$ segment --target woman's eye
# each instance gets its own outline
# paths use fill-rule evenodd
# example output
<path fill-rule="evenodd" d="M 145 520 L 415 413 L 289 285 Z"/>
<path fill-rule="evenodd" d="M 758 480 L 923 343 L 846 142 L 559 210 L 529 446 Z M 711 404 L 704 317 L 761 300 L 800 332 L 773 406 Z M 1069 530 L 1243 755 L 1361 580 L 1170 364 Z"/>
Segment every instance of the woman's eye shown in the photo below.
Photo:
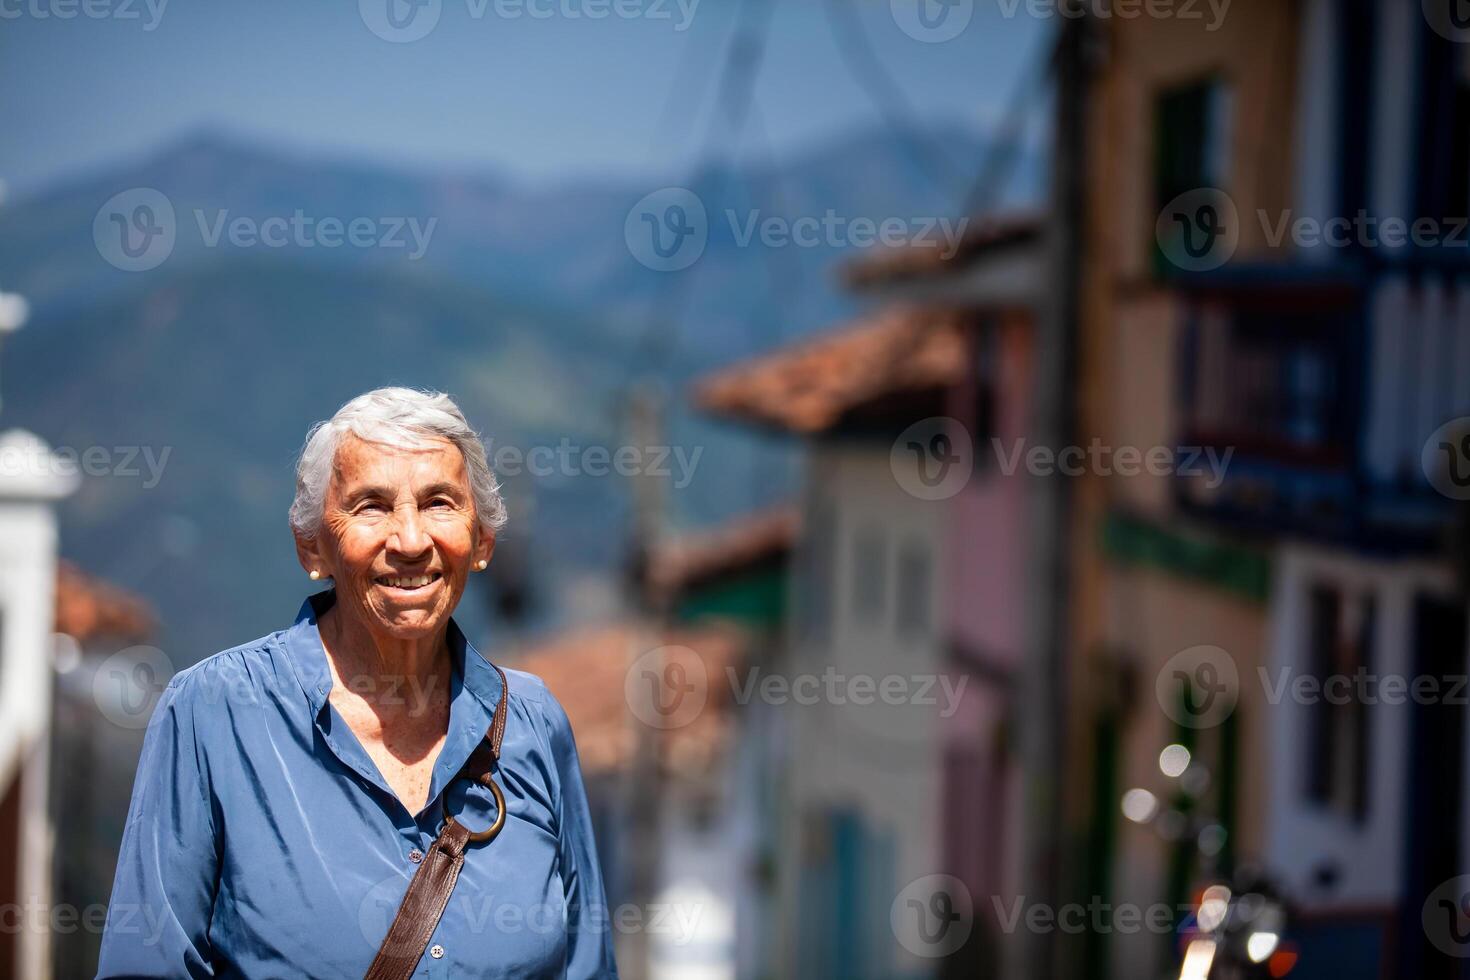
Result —
<path fill-rule="evenodd" d="M 445 498 L 436 498 L 430 502 L 428 506 L 431 508 L 447 508 L 453 506 L 452 501 Z"/>
<path fill-rule="evenodd" d="M 381 503 L 370 502 L 362 504 L 358 509 L 356 513 L 382 513 L 385 509 Z"/>

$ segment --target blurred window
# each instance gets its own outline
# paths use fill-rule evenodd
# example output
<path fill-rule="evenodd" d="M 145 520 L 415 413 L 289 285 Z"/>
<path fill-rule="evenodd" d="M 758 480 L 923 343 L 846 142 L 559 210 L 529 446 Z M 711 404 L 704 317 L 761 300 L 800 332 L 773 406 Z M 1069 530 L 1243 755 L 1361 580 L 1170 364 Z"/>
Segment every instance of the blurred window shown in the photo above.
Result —
<path fill-rule="evenodd" d="M 800 554 L 800 569 L 796 579 L 801 594 L 797 597 L 796 606 L 800 626 L 799 633 L 803 642 L 815 645 L 826 644 L 831 634 L 833 580 L 835 573 L 836 516 L 834 502 L 819 494 L 814 494 L 808 505 L 806 519 L 807 529 Z"/>
<path fill-rule="evenodd" d="M 855 537 L 853 564 L 853 591 L 854 617 L 859 623 L 876 624 L 883 622 L 885 617 L 886 569 L 886 545 L 881 528 L 869 525 L 860 529 Z"/>
<path fill-rule="evenodd" d="M 1372 595 L 1353 593 L 1328 585 L 1318 585 L 1310 591 L 1310 633 L 1305 668 L 1317 683 L 1311 689 L 1314 694 L 1305 706 L 1309 718 L 1307 747 L 1308 800 L 1359 822 L 1366 818 L 1367 808 L 1369 715 L 1361 681 L 1373 670 L 1372 655 L 1377 603 Z"/>
<path fill-rule="evenodd" d="M 1470 215 L 1470 82 L 1461 74 L 1455 86 L 1453 100 L 1453 118 L 1450 134 L 1450 156 L 1448 170 L 1450 185 L 1447 192 L 1446 218 L 1460 218 Z"/>
<path fill-rule="evenodd" d="M 973 437 L 973 444 L 977 449 L 990 446 L 992 439 L 998 435 L 998 388 L 1000 381 L 1000 324 L 992 318 L 985 318 L 974 327 L 974 405 L 969 427 Z M 977 469 L 993 464 L 993 453 L 976 452 L 974 456 Z"/>
<path fill-rule="evenodd" d="M 1338 343 L 1342 324 L 1334 317 L 1296 314 L 1266 316 L 1215 309 L 1201 315 L 1191 329 L 1188 352 L 1185 416 L 1190 440 L 1207 445 L 1230 445 L 1255 455 L 1303 461 L 1299 454 L 1302 449 L 1318 450 L 1319 462 L 1332 466 L 1346 446 L 1349 407 L 1343 391 L 1348 369 L 1346 346 Z"/>
<path fill-rule="evenodd" d="M 929 624 L 931 562 L 930 551 L 925 542 L 918 540 L 909 540 L 900 549 L 897 560 L 897 576 L 896 627 L 899 634 L 907 636 L 921 636 L 927 633 Z"/>
<path fill-rule="evenodd" d="M 1214 76 L 1162 90 L 1157 97 L 1154 116 L 1155 128 L 1154 198 L 1151 214 L 1156 214 L 1179 195 L 1201 188 L 1228 189 L 1232 149 L 1233 98 L 1229 85 Z M 1170 269 L 1170 264 L 1154 242 L 1155 269 L 1160 272 Z"/>
<path fill-rule="evenodd" d="M 1155 203 L 1157 211 L 1178 195 L 1203 187 L 1226 189 L 1230 172 L 1232 95 L 1229 86 L 1218 78 L 1212 77 L 1161 91 L 1156 104 L 1156 132 Z"/>

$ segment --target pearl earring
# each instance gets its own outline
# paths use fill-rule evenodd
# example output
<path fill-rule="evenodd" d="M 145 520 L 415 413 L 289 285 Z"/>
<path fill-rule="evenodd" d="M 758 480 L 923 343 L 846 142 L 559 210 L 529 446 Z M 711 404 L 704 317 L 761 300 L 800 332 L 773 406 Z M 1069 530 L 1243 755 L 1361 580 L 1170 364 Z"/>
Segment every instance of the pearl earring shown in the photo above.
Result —
<path fill-rule="evenodd" d="M 312 570 L 309 574 L 309 578 L 314 581 L 318 580 L 322 577 L 318 570 Z"/>
<path fill-rule="evenodd" d="M 477 562 L 477 568 L 482 571 L 486 569 L 488 565 L 488 560 L 481 560 Z"/>

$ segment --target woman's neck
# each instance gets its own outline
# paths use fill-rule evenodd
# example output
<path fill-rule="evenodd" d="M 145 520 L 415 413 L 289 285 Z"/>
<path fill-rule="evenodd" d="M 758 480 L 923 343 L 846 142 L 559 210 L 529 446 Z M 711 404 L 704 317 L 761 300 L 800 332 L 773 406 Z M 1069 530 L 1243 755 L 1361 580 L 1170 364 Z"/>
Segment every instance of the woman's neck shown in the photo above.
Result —
<path fill-rule="evenodd" d="M 447 627 L 429 636 L 408 639 L 376 634 L 339 604 L 333 605 L 319 620 L 319 631 L 323 645 L 335 674 L 334 681 L 345 686 L 369 702 L 385 706 L 416 702 L 448 689 L 452 667 L 447 641 Z"/>

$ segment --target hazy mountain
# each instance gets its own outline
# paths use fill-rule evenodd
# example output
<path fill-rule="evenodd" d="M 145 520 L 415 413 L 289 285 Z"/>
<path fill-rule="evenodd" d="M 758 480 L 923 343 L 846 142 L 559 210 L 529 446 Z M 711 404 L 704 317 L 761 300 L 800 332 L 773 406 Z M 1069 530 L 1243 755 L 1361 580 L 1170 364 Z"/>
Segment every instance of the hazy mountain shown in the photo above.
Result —
<path fill-rule="evenodd" d="M 60 447 L 102 447 L 118 474 L 88 477 L 81 492 L 63 506 L 63 550 L 85 566 L 150 596 L 165 618 L 165 648 L 180 664 L 283 624 L 306 590 L 285 526 L 293 457 L 308 424 L 368 387 L 397 382 L 452 390 L 500 447 L 619 445 L 619 394 L 630 379 L 653 375 L 670 391 L 669 440 L 699 460 L 691 484 L 670 492 L 676 521 L 705 521 L 785 494 L 787 467 L 777 441 L 762 448 L 736 431 L 692 418 L 682 406 L 682 387 L 692 374 L 828 324 L 850 308 L 830 279 L 832 264 L 850 251 L 845 240 L 771 248 L 739 241 L 762 220 L 953 217 L 959 190 L 936 183 L 925 164 L 938 146 L 954 160 L 979 161 L 980 142 L 969 135 L 861 133 L 778 165 L 706 170 L 692 178 L 525 187 L 489 176 L 421 174 L 293 154 L 215 133 L 200 133 L 141 159 L 0 208 L 0 285 L 28 296 L 35 315 L 3 350 L 4 427 L 24 425 Z M 538 591 L 543 618 L 556 618 L 554 598 L 575 575 L 615 564 L 627 539 L 625 479 L 560 472 L 507 476 L 515 531 L 506 544 Z M 644 195 L 675 184 L 692 189 L 708 212 L 708 245 L 691 268 L 666 274 L 641 266 L 623 233 L 630 210 Z M 156 268 L 130 273 L 107 264 L 93 231 L 105 201 L 138 187 L 159 191 L 174 209 L 174 247 Z M 407 247 L 230 244 L 229 221 L 289 221 L 298 210 L 312 221 L 369 219 L 378 235 L 397 219 L 417 219 L 424 254 L 411 260 L 412 236 L 401 228 Z"/>

